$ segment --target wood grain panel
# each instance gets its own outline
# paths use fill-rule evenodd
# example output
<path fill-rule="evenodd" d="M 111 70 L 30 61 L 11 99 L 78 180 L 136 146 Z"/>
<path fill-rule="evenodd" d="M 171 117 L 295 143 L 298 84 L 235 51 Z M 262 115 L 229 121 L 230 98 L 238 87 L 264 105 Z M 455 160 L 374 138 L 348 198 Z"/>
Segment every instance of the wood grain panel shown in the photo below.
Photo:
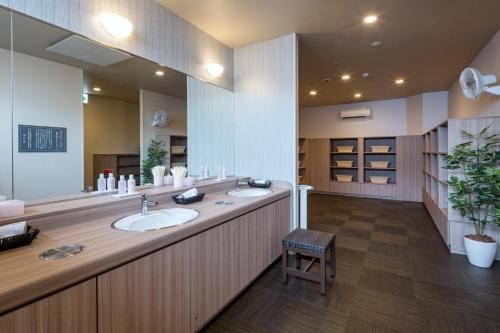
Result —
<path fill-rule="evenodd" d="M 449 240 L 449 225 L 447 217 L 445 216 L 443 212 L 438 206 L 438 204 L 426 191 L 422 190 L 423 200 L 424 204 L 432 218 L 443 240 L 448 247 L 450 243 Z"/>
<path fill-rule="evenodd" d="M 190 285 L 190 266 L 189 262 L 190 254 L 190 239 L 176 244 L 98 276 L 98 294 L 99 332 L 113 332 L 117 333 L 138 332 L 190 332 L 190 299 L 189 295 Z"/>
<path fill-rule="evenodd" d="M 340 194 L 346 194 L 358 196 L 376 197 L 388 199 L 397 199 L 397 186 L 392 184 L 386 184 L 388 185 L 380 184 L 363 183 L 353 182 L 350 183 L 344 182 L 330 181 L 330 192 Z"/>
<path fill-rule="evenodd" d="M 87 0 L 83 1 L 61 0 L 42 1 L 38 0 L 3 0 L 2 5 L 38 19 L 82 35 L 99 42 L 134 54 L 228 89 L 233 90 L 233 50 L 215 39 L 157 2 L 153 0 Z M 102 28 L 97 19 L 98 12 L 109 11 L 123 16 L 129 19 L 134 25 L 134 32 L 130 37 L 124 40 L 117 40 L 110 37 Z M 208 75 L 205 69 L 205 65 L 210 62 L 221 63 L 224 67 L 224 73 L 218 78 L 213 78 Z"/>
<path fill-rule="evenodd" d="M 97 322 L 96 279 L 93 278 L 52 295 L 6 314 L 0 317 L 0 332 L 6 333 L 90 333 L 97 332 Z"/>
<path fill-rule="evenodd" d="M 396 137 L 396 160 L 397 193 L 398 200 L 422 202 L 422 197 L 423 174 L 422 172 L 423 158 L 424 140 L 422 136 L 418 135 L 419 136 L 400 136 Z"/>
<path fill-rule="evenodd" d="M 281 241 L 283 237 L 287 235 L 291 231 L 290 208 L 291 204 L 289 200 L 284 200 L 282 199 L 266 207 L 269 215 L 270 235 L 270 242 L 271 262 L 281 256 L 282 250 L 282 245 Z"/>
<path fill-rule="evenodd" d="M 310 170 L 310 185 L 312 185 L 315 191 L 322 191 L 326 192 L 329 191 L 330 165 L 330 139 L 309 139 Z"/>

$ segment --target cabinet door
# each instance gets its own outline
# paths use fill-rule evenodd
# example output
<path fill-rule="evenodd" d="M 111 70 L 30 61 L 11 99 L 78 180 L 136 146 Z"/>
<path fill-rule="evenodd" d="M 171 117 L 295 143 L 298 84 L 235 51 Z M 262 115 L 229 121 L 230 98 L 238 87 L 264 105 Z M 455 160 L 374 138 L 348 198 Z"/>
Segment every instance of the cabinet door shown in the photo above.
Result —
<path fill-rule="evenodd" d="M 96 303 L 96 280 L 93 278 L 84 282 L 8 313 L 0 317 L 0 332 L 5 333 L 93 333 L 97 332 Z"/>
<path fill-rule="evenodd" d="M 287 235 L 290 231 L 291 227 L 291 221 L 290 217 L 291 211 L 290 202 L 290 198 L 286 198 L 278 201 L 268 206 L 267 205 L 268 212 L 270 215 L 269 220 L 270 234 L 271 262 L 278 258 L 282 252 L 282 245 L 281 241 L 283 237 Z"/>
<path fill-rule="evenodd" d="M 309 139 L 309 147 L 310 157 L 309 161 L 310 177 L 310 185 L 312 185 L 316 191 L 322 191 L 329 192 L 330 162 L 330 139 Z"/>
<path fill-rule="evenodd" d="M 192 238 L 191 247 L 191 291 L 192 331 L 197 330 L 243 289 L 269 265 L 271 257 L 270 248 L 269 220 L 270 216 L 266 206 L 200 234 Z"/>
<path fill-rule="evenodd" d="M 128 332 L 147 333 L 162 332 L 190 332 L 189 268 L 190 252 L 189 239 L 168 247 L 106 273 L 98 276 L 99 332 L 127 333 Z"/>

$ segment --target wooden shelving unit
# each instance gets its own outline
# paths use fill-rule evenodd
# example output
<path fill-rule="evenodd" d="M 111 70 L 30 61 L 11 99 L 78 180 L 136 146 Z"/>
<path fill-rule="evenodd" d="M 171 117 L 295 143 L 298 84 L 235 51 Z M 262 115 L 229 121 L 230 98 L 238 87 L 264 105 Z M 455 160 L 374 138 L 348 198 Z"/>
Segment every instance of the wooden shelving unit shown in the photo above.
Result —
<path fill-rule="evenodd" d="M 342 138 L 340 139 L 330 139 L 330 181 L 337 181 L 337 175 L 344 175 L 353 176 L 352 181 L 357 183 L 358 179 L 358 165 L 359 167 L 358 158 L 359 153 L 358 146 L 358 138 Z M 353 152 L 338 152 L 337 146 L 353 146 Z M 337 161 L 353 161 L 352 167 L 341 167 L 337 165 Z"/>
<path fill-rule="evenodd" d="M 364 170 L 363 179 L 364 182 L 370 182 L 370 176 L 380 176 L 389 177 L 388 184 L 396 184 L 397 180 L 396 173 L 396 137 L 379 137 L 375 138 L 363 138 L 363 150 L 364 154 L 363 159 L 364 163 L 363 172 Z M 388 168 L 373 168 L 370 163 L 373 161 L 385 161 L 389 162 Z M 373 152 L 370 146 L 389 146 L 389 152 Z"/>
<path fill-rule="evenodd" d="M 424 181 L 422 189 L 423 201 L 433 220 L 441 234 L 444 241 L 449 245 L 448 201 L 448 171 L 444 169 L 445 163 L 444 158 L 448 152 L 448 129 L 446 121 L 423 135 L 425 143 L 423 171 L 424 177 Z"/>
<path fill-rule="evenodd" d="M 303 138 L 299 138 L 298 143 L 298 178 L 297 180 L 299 184 L 303 184 L 306 183 L 308 177 L 307 174 L 309 170 L 307 169 L 308 161 L 308 153 L 309 143 L 307 139 Z"/>
<path fill-rule="evenodd" d="M 94 189 L 97 189 L 97 180 L 100 173 L 103 173 L 103 170 L 108 169 L 112 171 L 116 179 L 119 179 L 119 175 L 125 175 L 128 180 L 128 175 L 133 174 L 137 184 L 140 184 L 140 156 L 137 154 L 93 154 L 93 183 Z"/>
<path fill-rule="evenodd" d="M 170 168 L 174 167 L 175 166 L 185 166 L 187 169 L 187 159 L 188 155 L 187 146 L 187 136 L 177 136 L 174 135 L 170 136 Z M 182 146 L 186 147 L 184 151 L 182 152 L 178 152 L 174 153 L 172 149 L 173 146 Z"/>

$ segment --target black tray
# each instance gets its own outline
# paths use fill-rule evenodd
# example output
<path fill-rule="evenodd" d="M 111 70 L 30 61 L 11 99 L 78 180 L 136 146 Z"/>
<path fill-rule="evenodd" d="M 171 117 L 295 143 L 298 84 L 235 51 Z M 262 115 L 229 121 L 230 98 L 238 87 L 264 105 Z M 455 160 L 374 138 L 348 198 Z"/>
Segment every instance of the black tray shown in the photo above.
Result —
<path fill-rule="evenodd" d="M 26 233 L 20 235 L 12 236 L 0 239 L 0 251 L 4 251 L 16 248 L 18 247 L 30 245 L 37 236 L 39 232 L 39 229 L 31 227 L 28 224 Z"/>
<path fill-rule="evenodd" d="M 254 183 L 256 182 L 253 180 L 248 181 L 248 183 L 249 187 L 260 188 L 269 188 L 271 185 L 271 181 L 267 180 L 265 180 L 267 181 L 263 184 Z"/>
<path fill-rule="evenodd" d="M 202 201 L 205 195 L 205 193 L 198 193 L 198 195 L 185 199 L 187 198 L 179 198 L 178 195 L 173 195 L 172 197 L 174 201 L 176 204 L 185 205 L 191 204 L 193 203 Z"/>

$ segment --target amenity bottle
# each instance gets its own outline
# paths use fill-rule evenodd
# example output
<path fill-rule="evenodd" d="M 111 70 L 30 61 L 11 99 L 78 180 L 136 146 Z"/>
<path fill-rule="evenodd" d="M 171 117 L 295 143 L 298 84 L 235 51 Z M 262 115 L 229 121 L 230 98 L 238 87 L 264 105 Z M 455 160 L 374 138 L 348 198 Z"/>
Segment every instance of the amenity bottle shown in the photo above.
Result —
<path fill-rule="evenodd" d="M 127 182 L 124 175 L 120 175 L 120 179 L 118 183 L 118 194 L 122 195 L 127 193 Z"/>
<path fill-rule="evenodd" d="M 97 190 L 98 192 L 102 192 L 106 191 L 106 180 L 103 173 L 100 173 L 99 178 L 97 181 Z"/>
<path fill-rule="evenodd" d="M 112 191 L 115 190 L 115 179 L 113 175 L 113 173 L 109 173 L 107 181 L 107 189 L 108 191 Z"/>
<path fill-rule="evenodd" d="M 133 174 L 130 174 L 129 177 L 127 184 L 128 189 L 128 193 L 130 194 L 135 193 L 136 189 L 136 182 Z"/>

